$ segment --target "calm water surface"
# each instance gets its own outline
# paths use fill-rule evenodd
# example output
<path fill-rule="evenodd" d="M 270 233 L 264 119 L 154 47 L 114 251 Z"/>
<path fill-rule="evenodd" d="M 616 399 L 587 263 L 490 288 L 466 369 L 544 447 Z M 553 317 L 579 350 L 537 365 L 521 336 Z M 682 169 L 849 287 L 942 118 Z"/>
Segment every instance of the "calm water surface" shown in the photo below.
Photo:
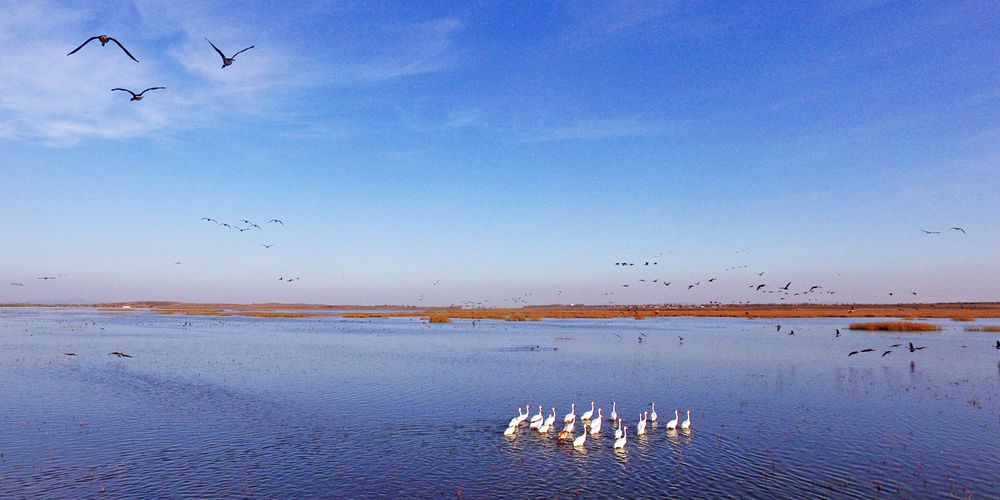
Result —
<path fill-rule="evenodd" d="M 942 321 L 943 334 L 894 334 L 849 332 L 844 319 L 762 320 L 689 318 L 542 321 L 521 323 L 490 321 L 429 324 L 416 319 L 299 319 L 187 318 L 140 313 L 103 314 L 88 310 L 0 309 L 0 497 L 290 497 L 516 497 L 595 496 L 648 497 L 998 497 L 1000 485 L 1000 351 L 992 347 L 999 334 L 963 332 L 961 323 Z M 630 436 L 626 450 L 613 450 L 610 426 L 579 450 L 523 428 L 513 439 L 501 434 L 519 404 L 555 406 L 560 419 L 575 402 L 580 413 L 594 400 L 608 415 L 613 400 L 631 427 L 654 400 L 661 420 L 643 437 Z M 675 409 L 693 410 L 693 432 L 669 434 L 663 427 Z M 888 345 L 912 342 L 927 349 L 911 353 Z M 848 357 L 848 352 L 870 347 L 877 351 Z M 133 355 L 128 360 L 107 355 L 113 350 Z M 534 345 L 558 350 L 525 350 Z"/>

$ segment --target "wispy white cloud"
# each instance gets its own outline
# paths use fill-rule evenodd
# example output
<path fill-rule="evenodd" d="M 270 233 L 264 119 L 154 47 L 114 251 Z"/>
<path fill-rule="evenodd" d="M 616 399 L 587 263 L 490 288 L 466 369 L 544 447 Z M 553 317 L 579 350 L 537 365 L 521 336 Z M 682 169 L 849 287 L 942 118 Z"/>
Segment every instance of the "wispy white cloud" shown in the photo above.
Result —
<path fill-rule="evenodd" d="M 522 142 L 531 143 L 572 140 L 595 140 L 631 137 L 654 136 L 665 135 L 678 132 L 680 128 L 679 123 L 659 120 L 650 120 L 637 116 L 627 116 L 611 118 L 591 118 L 563 124 L 542 127 L 530 135 L 521 137 Z"/>
<path fill-rule="evenodd" d="M 588 48 L 617 39 L 628 37 L 644 36 L 651 40 L 671 40 L 689 37 L 697 37 L 717 32 L 735 22 L 733 18 L 716 16 L 711 10 L 693 8 L 697 3 L 674 0 L 596 0 L 592 1 L 574 1 L 562 3 L 568 18 L 568 26 L 561 36 L 561 44 L 573 48 Z"/>
<path fill-rule="evenodd" d="M 284 9 L 257 9 L 247 3 L 171 3 L 140 0 L 122 5 L 115 18 L 125 35 L 114 33 L 142 63 L 132 62 L 112 44 L 102 48 L 96 41 L 69 58 L 66 53 L 99 29 L 97 6 L 69 8 L 54 1 L 0 2 L 0 112 L 0 140 L 26 140 L 55 145 L 71 145 L 90 138 L 117 139 L 141 136 L 156 131 L 179 131 L 209 127 L 225 119 L 236 117 L 264 121 L 276 120 L 291 126 L 301 124 L 309 134 L 329 127 L 308 122 L 319 117 L 298 111 L 311 97 L 310 92 L 328 87 L 385 84 L 404 77 L 437 71 L 454 64 L 454 36 L 462 29 L 462 22 L 449 18 L 416 22 L 388 22 L 344 27 L 357 32 L 356 38 L 287 36 L 305 24 L 306 29 L 329 29 L 344 12 L 322 3 L 297 5 Z M 138 89 L 165 85 L 168 90 L 149 95 L 141 102 L 129 102 L 125 94 L 109 92 L 113 86 Z M 208 37 L 227 54 L 251 45 L 256 47 L 240 55 L 233 67 L 221 69 L 221 60 L 203 37 Z M 304 22 L 298 9 L 314 9 L 313 15 Z"/>
<path fill-rule="evenodd" d="M 477 108 L 462 108 L 453 110 L 448 114 L 445 126 L 449 128 L 481 127 L 486 125 L 486 123 L 481 110 Z"/>

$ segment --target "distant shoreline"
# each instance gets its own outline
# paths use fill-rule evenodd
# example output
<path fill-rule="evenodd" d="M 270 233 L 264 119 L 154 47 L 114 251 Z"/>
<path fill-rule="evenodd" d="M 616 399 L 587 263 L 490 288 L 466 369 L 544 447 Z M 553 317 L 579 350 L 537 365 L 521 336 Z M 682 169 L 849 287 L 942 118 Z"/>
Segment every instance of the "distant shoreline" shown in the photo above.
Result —
<path fill-rule="evenodd" d="M 391 305 L 342 305 L 263 303 L 257 304 L 201 303 L 158 301 L 136 301 L 92 304 L 0 304 L 0 308 L 92 308 L 98 311 L 112 313 L 139 312 L 193 316 L 221 316 L 291 318 L 298 317 L 323 317 L 328 316 L 353 318 L 408 317 L 463 319 L 488 319 L 514 321 L 566 318 L 593 319 L 616 318 L 693 317 L 796 318 L 819 317 L 925 319 L 933 318 L 966 321 L 983 318 L 1000 318 L 1000 303 L 834 304 L 766 304 L 744 305 L 731 304 L 715 305 L 649 305 L 617 306 L 563 305 L 559 304 L 504 308 L 423 307 Z"/>

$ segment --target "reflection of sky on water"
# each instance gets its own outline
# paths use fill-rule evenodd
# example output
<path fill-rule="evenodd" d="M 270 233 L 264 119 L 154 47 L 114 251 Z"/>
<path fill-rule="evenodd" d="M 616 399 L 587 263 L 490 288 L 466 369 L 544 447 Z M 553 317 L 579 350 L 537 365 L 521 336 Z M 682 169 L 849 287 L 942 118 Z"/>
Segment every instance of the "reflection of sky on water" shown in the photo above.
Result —
<path fill-rule="evenodd" d="M 907 496 L 997 492 L 999 366 L 994 334 L 962 332 L 962 324 L 945 321 L 942 334 L 889 334 L 847 331 L 843 319 L 762 320 L 683 318 L 636 320 L 550 320 L 539 322 L 464 321 L 432 325 L 416 319 L 299 319 L 209 318 L 0 310 L 0 437 L 0 495 L 94 495 L 103 485 L 110 493 L 142 495 L 339 494 L 391 493 L 484 495 L 623 494 L 784 495 L 873 495 L 877 487 Z M 560 418 L 574 401 L 581 414 L 593 399 L 609 415 L 612 399 L 631 428 L 627 450 L 611 450 L 613 427 L 606 421 L 601 437 L 588 436 L 585 452 L 523 429 L 515 438 L 503 438 L 503 427 L 521 405 L 555 407 Z M 693 410 L 694 431 L 673 433 L 664 430 L 675 409 Z M 642 438 L 634 435 L 634 422 L 656 400 L 659 419 Z M 883 347 L 911 341 L 929 348 L 912 354 L 902 347 L 881 358 Z M 124 360 L 106 354 L 118 350 L 135 356 Z M 877 351 L 849 357 L 848 352 L 868 347 Z M 524 350 L 532 344 L 559 350 Z"/>

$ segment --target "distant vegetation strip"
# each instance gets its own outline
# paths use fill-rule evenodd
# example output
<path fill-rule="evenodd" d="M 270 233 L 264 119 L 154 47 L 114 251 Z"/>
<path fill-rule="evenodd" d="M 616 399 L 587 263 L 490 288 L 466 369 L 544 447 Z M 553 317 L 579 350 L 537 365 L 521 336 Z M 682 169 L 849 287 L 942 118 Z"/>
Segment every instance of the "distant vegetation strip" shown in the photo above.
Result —
<path fill-rule="evenodd" d="M 940 326 L 927 323 L 911 322 L 865 322 L 863 323 L 853 323 L 849 325 L 849 330 L 881 331 L 941 331 Z"/>
<path fill-rule="evenodd" d="M 968 326 L 964 328 L 965 331 L 974 332 L 1000 332 L 1000 325 L 988 325 L 986 326 Z"/>
<path fill-rule="evenodd" d="M 450 319 L 488 319 L 510 321 L 530 321 L 544 319 L 599 319 L 630 318 L 639 320 L 658 317 L 734 317 L 752 319 L 768 319 L 821 317 L 922 319 L 927 318 L 966 320 L 982 318 L 1000 318 L 1000 303 L 875 304 L 866 305 L 770 304 L 748 305 L 730 304 L 697 306 L 677 305 L 614 306 L 542 305 L 511 308 L 424 307 L 383 305 L 379 306 L 296 304 L 265 303 L 261 304 L 191 303 L 163 302 L 129 302 L 76 305 L 112 312 L 142 311 L 166 314 L 209 316 L 298 317 L 340 316 L 350 318 L 418 317 L 428 318 L 432 315 L 446 316 Z"/>

